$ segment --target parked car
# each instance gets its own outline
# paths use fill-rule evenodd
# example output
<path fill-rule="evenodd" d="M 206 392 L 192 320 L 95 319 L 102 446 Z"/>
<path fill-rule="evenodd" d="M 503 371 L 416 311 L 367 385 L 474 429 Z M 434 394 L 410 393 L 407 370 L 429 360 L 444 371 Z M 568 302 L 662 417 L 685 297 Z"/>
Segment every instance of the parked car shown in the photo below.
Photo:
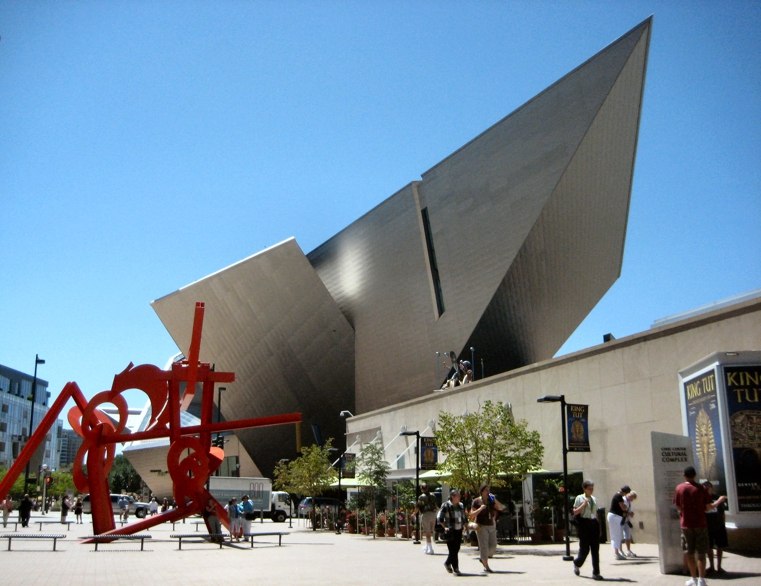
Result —
<path fill-rule="evenodd" d="M 340 500 L 334 498 L 324 497 L 305 497 L 299 504 L 297 513 L 299 517 L 308 517 L 312 511 L 315 505 L 320 508 L 327 507 L 333 514 L 337 514 L 339 509 L 342 504 Z"/>
<path fill-rule="evenodd" d="M 119 501 L 123 498 L 127 498 L 129 502 L 129 512 L 139 518 L 143 518 L 149 513 L 149 503 L 135 501 L 134 498 L 128 495 L 114 494 L 110 495 L 112 510 L 117 514 L 120 510 Z M 90 495 L 88 494 L 82 498 L 83 513 L 87 514 L 91 514 L 91 504 Z"/>

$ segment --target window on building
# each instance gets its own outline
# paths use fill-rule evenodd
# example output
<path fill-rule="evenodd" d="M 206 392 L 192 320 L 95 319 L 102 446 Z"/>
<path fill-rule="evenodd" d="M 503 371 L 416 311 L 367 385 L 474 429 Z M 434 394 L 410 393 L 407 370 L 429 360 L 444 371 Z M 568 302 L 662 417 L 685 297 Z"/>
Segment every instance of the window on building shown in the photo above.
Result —
<path fill-rule="evenodd" d="M 437 315 L 440 316 L 445 312 L 443 294 L 440 281 L 440 277 L 436 259 L 429 217 L 427 208 L 422 208 L 421 213 L 425 239 L 432 281 L 435 297 L 437 309 Z"/>

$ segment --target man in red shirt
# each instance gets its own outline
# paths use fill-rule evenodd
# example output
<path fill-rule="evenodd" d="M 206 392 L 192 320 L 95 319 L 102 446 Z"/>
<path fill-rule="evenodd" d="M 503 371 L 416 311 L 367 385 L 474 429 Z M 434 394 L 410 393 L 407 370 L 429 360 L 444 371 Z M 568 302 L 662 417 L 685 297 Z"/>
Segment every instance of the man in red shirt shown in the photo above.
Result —
<path fill-rule="evenodd" d="M 705 513 L 726 501 L 726 497 L 721 497 L 712 503 L 709 493 L 699 484 L 695 482 L 696 472 L 693 466 L 688 466 L 684 471 L 685 482 L 677 485 L 673 501 L 680 513 L 680 524 L 682 535 L 682 546 L 686 554 L 685 559 L 691 575 L 691 579 L 685 583 L 685 586 L 706 586 L 705 577 L 705 558 L 708 547 L 707 523 Z"/>

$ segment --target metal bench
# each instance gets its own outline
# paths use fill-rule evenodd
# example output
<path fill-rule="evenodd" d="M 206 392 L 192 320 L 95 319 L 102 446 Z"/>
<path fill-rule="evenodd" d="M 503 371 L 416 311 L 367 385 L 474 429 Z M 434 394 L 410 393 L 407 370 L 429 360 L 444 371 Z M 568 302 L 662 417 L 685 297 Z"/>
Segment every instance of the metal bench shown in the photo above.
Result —
<path fill-rule="evenodd" d="M 0 534 L 0 538 L 8 540 L 8 551 L 11 550 L 12 541 L 15 539 L 53 539 L 53 551 L 56 551 L 57 539 L 65 539 L 67 535 L 61 534 L 56 534 L 12 533 L 6 533 L 4 534 Z"/>
<path fill-rule="evenodd" d="M 230 537 L 228 534 L 221 534 L 186 533 L 188 534 L 171 534 L 169 538 L 178 539 L 179 548 L 181 551 L 182 545 L 182 539 L 188 539 L 201 540 L 215 543 L 219 543 L 220 550 L 225 543 L 225 539 Z"/>
<path fill-rule="evenodd" d="M 73 521 L 63 521 L 65 522 L 57 521 L 29 521 L 34 523 L 38 524 L 40 528 L 39 530 L 42 531 L 43 525 L 66 525 L 66 529 L 68 532 Z"/>
<path fill-rule="evenodd" d="M 282 536 L 290 534 L 288 532 L 276 531 L 269 532 L 261 532 L 244 534 L 243 537 L 245 540 L 250 541 L 251 547 L 252 549 L 254 546 L 254 537 L 265 536 L 278 536 L 278 546 L 282 546 Z"/>
<path fill-rule="evenodd" d="M 153 537 L 149 534 L 133 534 L 117 535 L 102 534 L 100 535 L 94 535 L 81 537 L 84 543 L 94 543 L 94 551 L 98 551 L 98 545 L 102 543 L 109 543 L 118 540 L 131 540 L 133 541 L 140 540 L 140 550 L 144 552 L 144 541 Z"/>

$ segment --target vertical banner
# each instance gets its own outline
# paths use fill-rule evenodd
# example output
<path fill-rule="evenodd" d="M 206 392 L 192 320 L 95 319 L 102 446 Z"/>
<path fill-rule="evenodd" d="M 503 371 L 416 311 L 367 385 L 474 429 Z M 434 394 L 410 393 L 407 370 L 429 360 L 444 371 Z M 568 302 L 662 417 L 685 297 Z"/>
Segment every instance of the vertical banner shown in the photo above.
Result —
<path fill-rule="evenodd" d="M 716 373 L 714 369 L 683 381 L 683 389 L 685 402 L 687 423 L 687 432 L 692 442 L 695 466 L 699 479 L 709 479 L 714 485 L 716 494 L 725 494 L 727 489 L 722 444 L 722 438 L 718 402 Z"/>
<path fill-rule="evenodd" d="M 588 417 L 588 405 L 578 404 L 566 404 L 566 414 L 567 450 L 570 452 L 590 452 Z"/>
<path fill-rule="evenodd" d="M 436 442 L 434 437 L 420 437 L 421 456 L 420 457 L 420 469 L 427 470 L 432 470 L 436 469 L 438 457 L 438 452 Z"/>
<path fill-rule="evenodd" d="M 726 393 L 732 455 L 737 496 L 737 512 L 761 512 L 761 432 L 761 366 L 755 366 L 727 366 L 723 368 Z"/>
<path fill-rule="evenodd" d="M 343 467 L 342 478 L 355 478 L 356 462 L 356 455 L 353 453 L 345 453 L 343 456 L 343 461 L 342 463 Z"/>
<path fill-rule="evenodd" d="M 682 572 L 684 554 L 681 547 L 681 534 L 678 509 L 672 504 L 676 486 L 684 481 L 683 472 L 686 467 L 693 464 L 693 455 L 690 438 L 683 436 L 651 431 L 655 508 L 658 530 L 659 559 L 661 572 L 665 574 Z"/>

